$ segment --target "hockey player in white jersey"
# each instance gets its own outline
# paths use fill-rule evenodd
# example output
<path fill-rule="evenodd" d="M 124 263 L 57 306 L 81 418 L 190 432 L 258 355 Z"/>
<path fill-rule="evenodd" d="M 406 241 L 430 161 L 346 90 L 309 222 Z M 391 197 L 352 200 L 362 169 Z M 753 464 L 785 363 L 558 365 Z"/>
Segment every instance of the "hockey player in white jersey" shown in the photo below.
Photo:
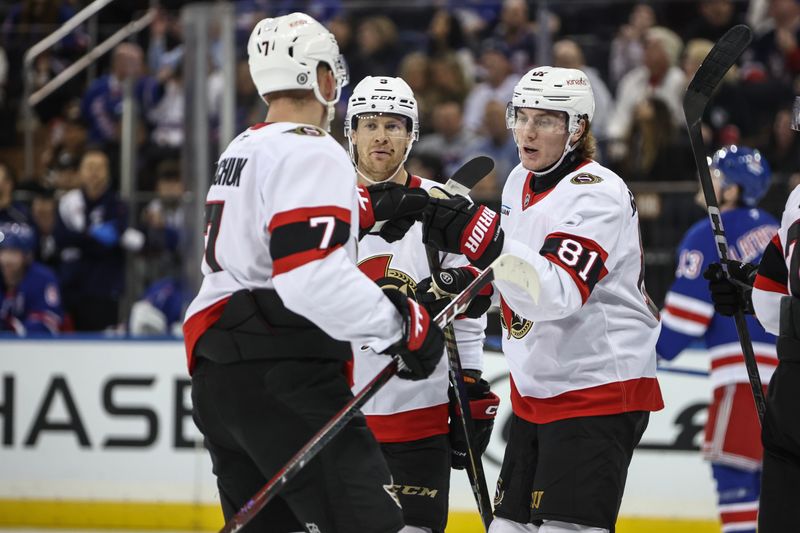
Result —
<path fill-rule="evenodd" d="M 524 75 L 515 88 L 507 114 L 508 126 L 513 132 L 522 162 L 508 176 L 502 195 L 502 218 L 491 210 L 457 199 L 431 200 L 423 221 L 424 240 L 443 251 L 464 253 L 477 267 L 485 267 L 501 253 L 510 252 L 530 262 L 540 274 L 541 296 L 537 303 L 508 283 L 496 282 L 504 324 L 503 347 L 510 369 L 513 416 L 508 444 L 498 482 L 491 533 L 530 532 L 606 532 L 614 530 L 631 456 L 647 425 L 649 413 L 664 407 L 656 375 L 655 345 L 659 332 L 659 318 L 644 289 L 638 214 L 631 194 L 620 176 L 591 159 L 595 142 L 589 130 L 595 108 L 589 79 L 579 70 L 538 66 Z"/>
<path fill-rule="evenodd" d="M 211 456 L 225 519 L 230 519 L 301 447 L 353 397 L 345 371 L 352 358 L 351 343 L 368 346 L 388 364 L 388 353 L 398 353 L 405 363 L 399 377 L 423 380 L 435 370 L 443 351 L 443 337 L 423 307 L 399 292 L 382 291 L 356 267 L 356 243 L 359 230 L 356 176 L 345 151 L 325 132 L 347 75 L 334 36 L 311 17 L 298 13 L 258 22 L 247 46 L 251 77 L 268 105 L 267 120 L 241 133 L 221 155 L 206 201 L 206 241 L 202 286 L 187 310 L 184 326 L 186 350 L 192 381 L 193 414 Z M 293 532 L 300 531 L 395 533 L 405 527 L 387 464 L 362 415 L 358 415 L 246 526 L 245 531 Z M 412 194 L 408 200 L 401 189 L 394 213 L 385 206 L 379 210 L 387 218 L 411 216 L 428 202 L 426 195 Z"/>
<path fill-rule="evenodd" d="M 729 260 L 728 268 L 731 278 L 738 282 L 735 286 L 723 276 L 721 266 L 717 263 L 712 264 L 705 272 L 715 309 L 720 314 L 731 316 L 738 311 L 754 314 L 766 331 L 778 336 L 777 349 L 778 364 L 771 377 L 766 398 L 766 409 L 762 423 L 761 439 L 764 451 L 757 531 L 761 533 L 780 533 L 800 530 L 800 508 L 797 504 L 797 488 L 800 484 L 800 250 L 797 244 L 800 237 L 800 185 L 789 196 L 781 220 L 780 228 L 764 252 L 758 265 Z M 792 129 L 800 132 L 800 97 L 796 97 L 792 125 Z"/>
<path fill-rule="evenodd" d="M 451 458 L 448 419 L 448 379 L 447 360 L 443 357 L 430 377 L 422 381 L 390 381 L 363 408 L 369 426 L 377 439 L 392 472 L 395 491 L 402 505 L 407 532 L 444 532 L 447 520 Z M 419 131 L 417 103 L 410 87 L 401 78 L 368 76 L 356 86 L 349 101 L 345 122 L 345 131 L 362 195 L 390 194 L 402 185 L 424 193 L 436 183 L 407 173 L 404 164 Z M 395 238 L 396 224 L 368 232 L 359 243 L 358 256 L 359 268 L 385 290 L 400 290 L 417 301 L 428 288 L 420 286 L 420 281 L 430 276 L 421 225 L 417 222 L 399 239 Z M 456 338 L 472 401 L 473 410 L 483 414 L 476 422 L 476 437 L 486 449 L 499 399 L 489 392 L 488 382 L 480 379 L 485 325 L 484 308 L 470 317 L 455 321 Z M 385 366 L 385 357 L 371 349 L 355 345 L 354 350 L 354 391 L 359 390 Z M 462 255 L 444 254 L 442 266 L 446 271 L 469 265 Z M 373 216 L 368 212 L 362 212 L 361 220 L 370 220 Z M 456 450 L 454 466 L 463 461 L 457 453 L 463 450 Z"/>

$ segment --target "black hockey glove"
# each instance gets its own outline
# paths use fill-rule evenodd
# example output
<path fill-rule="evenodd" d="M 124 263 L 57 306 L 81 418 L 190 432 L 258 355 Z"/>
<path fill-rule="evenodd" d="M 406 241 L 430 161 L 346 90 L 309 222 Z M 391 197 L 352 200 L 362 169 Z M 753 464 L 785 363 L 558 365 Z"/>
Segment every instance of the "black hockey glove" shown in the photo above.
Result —
<path fill-rule="evenodd" d="M 448 199 L 431 198 L 423 216 L 423 242 L 443 251 L 465 255 L 471 263 L 481 269 L 485 268 L 500 255 L 503 245 L 503 232 L 500 226 L 500 215 L 485 206 L 470 203 L 467 198 L 456 196 Z"/>
<path fill-rule="evenodd" d="M 376 231 L 386 242 L 392 242 L 402 239 L 416 220 L 420 220 L 429 199 L 428 195 L 422 188 L 409 188 L 393 182 L 386 182 L 366 187 L 358 185 L 359 201 L 359 238 L 373 231 L 377 223 L 380 228 Z"/>
<path fill-rule="evenodd" d="M 441 329 L 432 321 L 426 309 L 398 290 L 391 289 L 383 291 L 388 299 L 396 306 L 402 317 L 403 323 L 403 336 L 400 341 L 386 349 L 383 353 L 398 354 L 402 359 L 404 367 L 398 373 L 398 377 L 405 379 L 416 380 L 424 379 L 431 375 L 443 354 L 444 346 L 444 337 Z"/>
<path fill-rule="evenodd" d="M 746 314 L 754 314 L 752 299 L 752 288 L 758 267 L 752 264 L 728 260 L 728 270 L 731 280 L 726 279 L 720 263 L 711 263 L 702 276 L 709 281 L 709 288 L 715 310 L 723 316 L 733 316 L 737 310 L 742 310 Z"/>
<path fill-rule="evenodd" d="M 472 436 L 472 440 L 475 450 L 479 455 L 483 454 L 488 446 L 499 404 L 499 398 L 491 391 L 487 381 L 479 378 L 480 372 L 465 370 L 463 377 L 466 389 L 473 421 L 474 432 Z M 454 398 L 451 391 L 450 414 L 450 429 L 449 436 L 451 448 L 451 466 L 455 469 L 465 469 L 469 462 L 466 441 Z"/>
<path fill-rule="evenodd" d="M 426 306 L 432 316 L 436 316 L 451 300 L 455 296 L 464 290 L 477 276 L 479 272 L 473 267 L 464 267 L 443 269 L 424 279 L 417 284 L 416 293 L 417 301 Z M 489 284 L 474 298 L 462 315 L 468 318 L 478 318 L 487 312 L 491 304 L 491 296 L 494 288 Z"/>

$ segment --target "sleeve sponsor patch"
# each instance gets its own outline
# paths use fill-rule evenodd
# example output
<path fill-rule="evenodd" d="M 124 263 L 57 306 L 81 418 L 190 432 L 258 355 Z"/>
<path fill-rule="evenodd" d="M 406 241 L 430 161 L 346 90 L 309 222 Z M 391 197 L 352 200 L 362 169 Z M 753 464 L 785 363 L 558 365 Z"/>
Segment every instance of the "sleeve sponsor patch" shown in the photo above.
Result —
<path fill-rule="evenodd" d="M 279 213 L 274 216 L 268 228 L 271 233 L 270 251 L 273 261 L 273 275 L 276 276 L 315 260 L 322 259 L 346 243 L 350 236 L 350 211 L 336 206 L 323 206 L 319 207 L 296 209 Z"/>
<path fill-rule="evenodd" d="M 602 182 L 603 180 L 601 177 L 591 174 L 583 172 L 574 176 L 570 179 L 570 183 L 578 185 L 592 184 L 596 184 Z"/>
<path fill-rule="evenodd" d="M 323 137 L 327 135 L 325 131 L 319 128 L 312 126 L 307 125 L 303 125 L 284 131 L 284 133 L 316 137 Z"/>
<path fill-rule="evenodd" d="M 549 234 L 545 239 L 544 243 L 539 253 L 544 257 L 567 271 L 575 282 L 581 294 L 583 304 L 587 301 L 595 285 L 609 273 L 604 264 L 608 254 L 600 245 L 591 239 L 569 234 L 557 232 Z"/>

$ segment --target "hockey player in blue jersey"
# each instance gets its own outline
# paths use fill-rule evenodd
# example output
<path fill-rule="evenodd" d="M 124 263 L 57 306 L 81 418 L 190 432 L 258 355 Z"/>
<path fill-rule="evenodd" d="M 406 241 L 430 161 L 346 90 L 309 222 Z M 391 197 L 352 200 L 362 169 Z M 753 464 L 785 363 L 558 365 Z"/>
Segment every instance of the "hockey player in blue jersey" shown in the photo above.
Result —
<path fill-rule="evenodd" d="M 63 317 L 60 299 L 60 294 L 55 275 L 49 268 L 33 261 L 35 237 L 32 229 L 28 225 L 13 223 L 0 224 L 0 331 L 10 331 L 22 336 L 30 334 L 58 334 Z"/>
<path fill-rule="evenodd" d="M 705 218 L 691 227 L 679 245 L 676 278 L 666 297 L 662 318 L 662 329 L 656 348 L 660 358 L 672 360 L 695 339 L 701 339 L 710 354 L 710 372 L 713 394 L 705 430 L 703 454 L 711 463 L 718 494 L 718 505 L 723 532 L 756 533 L 762 453 L 759 424 L 742 353 L 733 318 L 715 313 L 707 283 L 702 274 L 711 263 L 719 260 L 709 219 Z M 764 250 L 778 230 L 778 223 L 771 215 L 756 206 L 768 189 L 770 174 L 768 163 L 757 150 L 733 145 L 719 150 L 712 158 L 711 174 L 729 244 L 729 258 L 743 262 L 758 263 Z M 747 324 L 750 332 L 762 382 L 767 384 L 777 364 L 775 340 L 752 316 L 747 316 Z"/>

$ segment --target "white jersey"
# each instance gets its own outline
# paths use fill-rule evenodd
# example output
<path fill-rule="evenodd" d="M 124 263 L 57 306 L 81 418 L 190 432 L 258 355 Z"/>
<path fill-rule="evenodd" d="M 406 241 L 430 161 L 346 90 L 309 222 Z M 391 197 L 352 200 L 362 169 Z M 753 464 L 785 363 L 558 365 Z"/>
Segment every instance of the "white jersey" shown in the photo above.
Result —
<path fill-rule="evenodd" d="M 754 285 L 752 299 L 756 316 L 766 330 L 778 336 L 780 325 L 780 299 L 787 294 L 800 298 L 800 250 L 797 246 L 798 237 L 800 237 L 800 186 L 797 186 L 789 196 L 783 213 L 779 230 L 762 258 Z"/>
<path fill-rule="evenodd" d="M 653 411 L 664 407 L 657 379 L 655 346 L 660 327 L 656 312 L 643 288 L 643 255 L 640 241 L 638 215 L 632 195 L 622 180 L 615 173 L 593 161 L 586 161 L 554 184 L 554 178 L 534 180 L 533 174 L 519 165 L 511 173 L 503 189 L 501 222 L 505 237 L 503 251 L 512 253 L 530 262 L 540 274 L 541 292 L 538 303 L 534 303 L 525 292 L 508 282 L 497 281 L 504 327 L 503 348 L 510 368 L 512 408 L 517 416 L 534 423 L 543 423 L 580 416 L 606 415 L 639 410 Z"/>
<path fill-rule="evenodd" d="M 405 442 L 448 433 L 448 362 L 445 354 L 431 376 L 424 380 L 416 381 L 393 379 L 386 384 L 361 408 L 367 417 L 367 422 L 378 442 Z M 430 276 L 425 246 L 422 242 L 422 225 L 416 222 L 402 239 L 389 244 L 377 235 L 367 235 L 359 242 L 358 257 L 359 268 L 380 286 L 396 288 L 411 296 L 415 292 L 417 283 Z M 460 359 L 464 368 L 482 370 L 483 343 L 486 321 L 485 316 L 479 319 L 460 319 L 453 322 Z M 354 345 L 354 392 L 361 390 L 387 363 L 386 356 L 378 354 L 370 348 L 362 349 L 360 345 Z M 442 267 L 447 268 L 469 265 L 468 261 L 462 255 L 442 254 Z M 409 187 L 422 187 L 427 191 L 437 183 L 411 176 Z"/>
<path fill-rule="evenodd" d="M 358 210 L 355 172 L 344 149 L 320 128 L 294 123 L 262 123 L 247 130 L 234 139 L 219 158 L 216 173 L 207 195 L 206 210 L 206 248 L 202 266 L 204 277 L 199 292 L 188 308 L 184 324 L 185 338 L 191 372 L 193 347 L 200 335 L 218 319 L 229 297 L 238 290 L 274 289 L 287 309 L 309 320 L 332 338 L 373 347 L 377 352 L 386 348 L 402 337 L 400 314 L 378 287 L 355 266 L 358 231 Z"/>

